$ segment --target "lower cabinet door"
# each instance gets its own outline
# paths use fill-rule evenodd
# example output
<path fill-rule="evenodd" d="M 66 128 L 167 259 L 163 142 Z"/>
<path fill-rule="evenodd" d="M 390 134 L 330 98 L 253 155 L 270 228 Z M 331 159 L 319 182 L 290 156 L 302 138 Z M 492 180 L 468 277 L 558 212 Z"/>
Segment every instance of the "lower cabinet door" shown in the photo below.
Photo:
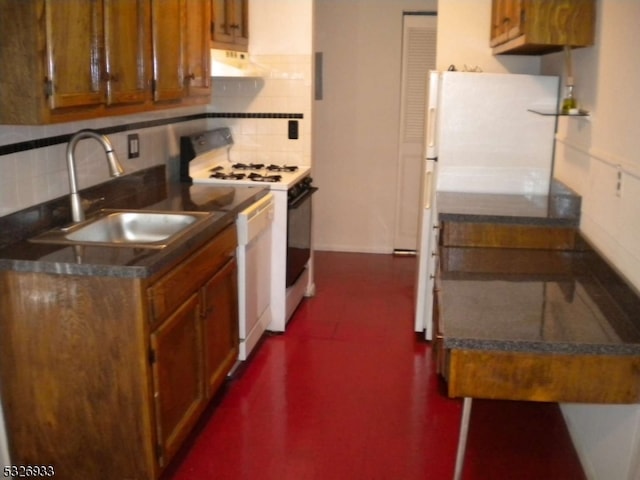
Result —
<path fill-rule="evenodd" d="M 152 363 L 158 444 L 158 459 L 160 467 L 165 466 L 178 449 L 198 419 L 206 404 L 203 376 L 204 371 L 202 345 L 202 330 L 199 312 L 199 296 L 195 293 L 182 305 L 151 335 Z"/>
<path fill-rule="evenodd" d="M 203 294 L 204 312 L 205 378 L 207 386 L 208 397 L 213 396 L 237 360 L 239 339 L 238 326 L 237 285 L 237 264 L 235 258 L 231 258 L 227 263 L 210 281 L 205 284 Z"/>

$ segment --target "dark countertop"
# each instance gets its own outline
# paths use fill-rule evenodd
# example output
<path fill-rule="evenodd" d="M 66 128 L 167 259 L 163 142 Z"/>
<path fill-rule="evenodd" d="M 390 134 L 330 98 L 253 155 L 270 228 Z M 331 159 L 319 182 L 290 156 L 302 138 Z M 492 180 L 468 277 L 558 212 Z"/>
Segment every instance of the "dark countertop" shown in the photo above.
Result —
<path fill-rule="evenodd" d="M 443 321 L 445 347 L 457 349 L 575 354 L 627 355 L 640 355 L 640 301 L 637 294 L 592 250 L 564 251 L 477 248 L 441 248 L 442 264 L 438 282 L 441 317 Z"/>
<path fill-rule="evenodd" d="M 472 223 L 492 223 L 578 227 L 580 218 L 581 197 L 560 182 L 552 181 L 549 195 L 482 194 L 476 193 L 438 192 L 436 203 L 440 220 L 458 221 Z"/>
<path fill-rule="evenodd" d="M 437 282 L 439 305 L 446 348 L 458 349 L 567 354 L 640 355 L 640 296 L 580 234 L 574 250 L 538 250 L 499 248 L 440 247 L 439 275 Z M 563 228 L 579 225 L 580 197 L 555 181 L 549 197 L 444 193 L 438 193 L 437 204 L 440 221 L 552 226 Z"/>
<path fill-rule="evenodd" d="M 536 250 L 505 248 L 440 247 L 439 270 L 436 283 L 445 347 L 452 349 L 569 354 L 640 355 L 640 296 L 579 234 L 574 250 Z M 438 192 L 437 206 L 439 221 L 541 226 L 578 229 L 580 217 L 580 197 L 560 183 L 554 180 L 549 196 L 503 195 Z"/>
<path fill-rule="evenodd" d="M 83 246 L 79 249 L 72 246 L 32 243 L 28 239 L 43 231 L 70 223 L 67 196 L 11 215 L 0 219 L 0 270 L 61 274 L 147 278 L 205 243 L 226 227 L 234 222 L 236 214 L 269 192 L 265 187 L 227 187 L 166 182 L 164 166 L 153 168 L 110 181 L 83 192 L 83 198 L 93 198 L 106 199 L 86 214 L 89 219 L 91 212 L 104 208 L 120 208 L 171 211 L 197 211 L 212 212 L 212 215 L 185 235 L 161 249 L 119 247 Z"/>

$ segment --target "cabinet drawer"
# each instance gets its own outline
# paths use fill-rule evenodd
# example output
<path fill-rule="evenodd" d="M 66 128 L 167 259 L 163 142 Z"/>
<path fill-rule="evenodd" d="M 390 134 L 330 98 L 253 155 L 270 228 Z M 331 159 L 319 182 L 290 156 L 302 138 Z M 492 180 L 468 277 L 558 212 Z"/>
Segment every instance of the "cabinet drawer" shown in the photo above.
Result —
<path fill-rule="evenodd" d="M 237 243 L 237 239 L 235 225 L 231 225 L 221 232 L 209 243 L 180 263 L 148 289 L 148 294 L 150 313 L 150 322 L 155 323 L 162 320 L 174 310 L 207 281 L 229 258 L 234 256 Z"/>
<path fill-rule="evenodd" d="M 574 227 L 559 227 L 539 225 L 523 225 L 453 222 L 444 222 L 441 231 L 441 246 L 448 247 L 485 247 L 508 248 L 540 249 L 551 250 L 571 250 L 575 248 L 576 236 L 576 231 Z"/>

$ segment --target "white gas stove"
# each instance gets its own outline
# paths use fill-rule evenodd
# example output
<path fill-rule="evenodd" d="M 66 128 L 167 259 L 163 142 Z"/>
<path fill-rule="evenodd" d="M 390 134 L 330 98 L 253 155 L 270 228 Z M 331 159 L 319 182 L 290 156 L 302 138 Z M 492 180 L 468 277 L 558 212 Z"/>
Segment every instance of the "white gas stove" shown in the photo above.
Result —
<path fill-rule="evenodd" d="M 233 162 L 233 140 L 229 129 L 221 128 L 181 138 L 181 148 L 180 173 L 181 181 L 202 184 L 269 188 L 273 196 L 274 206 L 271 249 L 271 321 L 267 330 L 284 333 L 287 322 L 304 296 L 312 296 L 315 291 L 313 276 L 313 257 L 311 253 L 311 196 L 317 189 L 311 186 L 310 166 L 261 161 L 258 153 L 253 161 Z"/>
<path fill-rule="evenodd" d="M 190 167 L 189 172 L 192 179 L 195 183 L 205 183 L 259 187 L 267 187 L 273 190 L 281 190 L 286 191 L 310 173 L 310 167 L 297 165 L 276 164 L 254 163 L 256 162 L 245 163 L 225 161 L 219 161 L 212 163 L 207 163 L 206 159 L 199 159 L 198 163 Z"/>

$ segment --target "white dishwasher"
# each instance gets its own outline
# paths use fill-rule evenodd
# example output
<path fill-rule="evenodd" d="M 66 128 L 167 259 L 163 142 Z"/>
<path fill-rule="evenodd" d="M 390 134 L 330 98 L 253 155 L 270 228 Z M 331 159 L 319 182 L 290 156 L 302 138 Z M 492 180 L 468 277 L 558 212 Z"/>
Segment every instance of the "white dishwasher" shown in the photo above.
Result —
<path fill-rule="evenodd" d="M 272 226 L 275 208 L 272 194 L 269 193 L 240 213 L 236 220 L 238 239 L 237 258 L 238 264 L 239 355 L 237 359 L 245 361 L 272 320 L 271 305 L 271 258 Z"/>

